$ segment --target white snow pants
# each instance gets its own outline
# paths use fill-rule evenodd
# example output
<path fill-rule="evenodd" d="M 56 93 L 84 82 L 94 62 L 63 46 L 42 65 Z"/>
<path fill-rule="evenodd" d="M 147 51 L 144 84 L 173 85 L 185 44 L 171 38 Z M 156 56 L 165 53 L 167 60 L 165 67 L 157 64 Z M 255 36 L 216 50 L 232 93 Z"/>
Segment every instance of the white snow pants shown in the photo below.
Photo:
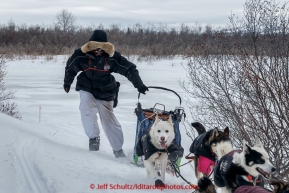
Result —
<path fill-rule="evenodd" d="M 95 99 L 91 93 L 81 90 L 80 91 L 80 104 L 79 109 L 81 113 L 81 118 L 82 124 L 86 134 L 90 138 L 94 138 L 99 136 L 100 132 L 97 113 L 98 113 L 100 118 L 103 129 L 105 134 L 108 139 L 111 146 L 113 150 L 117 151 L 122 149 L 122 146 L 124 141 L 122 129 L 120 124 L 116 118 L 113 112 L 113 101 L 107 101 L 99 100 Z"/>

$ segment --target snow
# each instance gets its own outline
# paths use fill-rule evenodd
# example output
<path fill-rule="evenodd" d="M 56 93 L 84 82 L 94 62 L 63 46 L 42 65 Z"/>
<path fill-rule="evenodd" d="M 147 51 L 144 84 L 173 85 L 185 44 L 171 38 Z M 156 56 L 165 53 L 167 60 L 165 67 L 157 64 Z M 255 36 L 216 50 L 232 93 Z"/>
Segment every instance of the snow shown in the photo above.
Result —
<path fill-rule="evenodd" d="M 0 164 L 0 192 L 13 193 L 68 192 L 102 192 L 106 193 L 119 192 L 157 192 L 161 190 L 146 189 L 140 184 L 153 185 L 154 181 L 146 176 L 146 169 L 137 167 L 131 164 L 135 136 L 136 120 L 134 110 L 138 101 L 138 92 L 125 77 L 115 74 L 116 79 L 121 83 L 118 107 L 113 110 L 122 126 L 125 140 L 123 148 L 128 157 L 116 159 L 102 129 L 100 149 L 97 153 L 88 151 L 88 139 L 83 130 L 78 109 L 79 103 L 79 94 L 74 90 L 76 81 L 75 80 L 68 94 L 64 92 L 63 87 L 64 70 L 67 57 L 63 56 L 55 56 L 54 60 L 48 61 L 43 58 L 35 59 L 20 59 L 7 62 L 5 81 L 6 87 L 15 91 L 15 101 L 22 116 L 22 121 L 0 113 L 0 143 L 1 149 Z M 178 57 L 172 60 L 160 60 L 148 62 L 136 62 L 139 71 L 144 83 L 148 86 L 156 86 L 168 88 L 174 90 L 183 98 L 186 94 L 179 85 L 179 81 L 187 80 L 185 71 L 183 67 L 188 61 Z M 174 110 L 176 106 L 180 106 L 178 97 L 174 93 L 150 88 L 146 95 L 141 95 L 139 100 L 144 108 L 154 107 L 155 103 L 160 103 L 165 105 L 166 110 Z M 172 186 L 187 185 L 181 178 L 173 177 L 166 174 L 166 183 L 171 185 L 172 189 L 162 190 L 162 192 L 192 192 L 192 190 L 180 190 Z M 182 136 L 182 145 L 185 150 L 185 156 L 189 153 L 189 147 L 192 141 L 186 134 L 186 129 L 190 129 L 187 124 L 179 124 Z M 188 164 L 181 168 L 181 173 L 190 183 L 197 184 L 193 168 Z M 182 104 L 187 114 L 187 121 L 192 122 L 185 100 Z M 140 187 L 136 190 L 129 190 L 130 186 Z M 122 186 L 117 189 L 111 189 L 112 186 Z M 99 190 L 95 189 L 102 185 L 104 189 Z M 188 161 L 183 157 L 182 164 Z"/>

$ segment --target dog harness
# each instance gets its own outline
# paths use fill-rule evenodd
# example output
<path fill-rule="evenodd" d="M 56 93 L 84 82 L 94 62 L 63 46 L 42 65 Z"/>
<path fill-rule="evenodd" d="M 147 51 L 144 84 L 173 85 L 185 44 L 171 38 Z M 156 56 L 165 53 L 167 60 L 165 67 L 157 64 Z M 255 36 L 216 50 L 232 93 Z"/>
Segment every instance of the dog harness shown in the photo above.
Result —
<path fill-rule="evenodd" d="M 197 138 L 196 137 L 190 147 L 190 152 L 195 154 L 196 156 L 200 156 L 200 155 L 209 159 L 215 162 L 216 160 L 215 155 L 212 151 L 211 148 L 206 145 L 205 144 L 206 139 L 208 134 L 210 133 L 207 132 L 200 134 Z"/>
<path fill-rule="evenodd" d="M 159 149 L 154 146 L 151 141 L 151 138 L 149 134 L 149 131 L 145 132 L 147 133 L 144 133 L 140 140 L 138 142 L 136 148 L 136 154 L 139 156 L 144 156 L 145 161 L 146 160 L 152 155 L 157 152 L 160 154 L 165 152 L 169 153 L 169 157 L 172 154 L 178 154 L 178 157 L 182 157 L 183 155 L 183 148 L 180 146 L 176 145 L 172 143 L 167 149 Z M 179 151 L 182 150 L 182 152 Z"/>

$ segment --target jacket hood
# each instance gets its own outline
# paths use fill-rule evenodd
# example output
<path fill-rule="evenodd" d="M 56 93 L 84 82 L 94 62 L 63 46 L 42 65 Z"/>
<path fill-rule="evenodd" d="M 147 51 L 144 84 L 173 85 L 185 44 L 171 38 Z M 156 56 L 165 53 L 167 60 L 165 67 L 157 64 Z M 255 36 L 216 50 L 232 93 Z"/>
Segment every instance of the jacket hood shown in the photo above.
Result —
<path fill-rule="evenodd" d="M 85 53 L 95 50 L 99 48 L 103 50 L 108 54 L 109 54 L 109 57 L 112 57 L 113 56 L 115 51 L 114 46 L 114 45 L 108 42 L 101 42 L 93 41 L 89 41 L 89 42 L 85 44 L 81 47 L 81 51 L 84 53 Z"/>
<path fill-rule="evenodd" d="M 105 31 L 101 30 L 95 30 L 89 40 L 90 41 L 105 42 L 107 42 L 107 35 Z"/>

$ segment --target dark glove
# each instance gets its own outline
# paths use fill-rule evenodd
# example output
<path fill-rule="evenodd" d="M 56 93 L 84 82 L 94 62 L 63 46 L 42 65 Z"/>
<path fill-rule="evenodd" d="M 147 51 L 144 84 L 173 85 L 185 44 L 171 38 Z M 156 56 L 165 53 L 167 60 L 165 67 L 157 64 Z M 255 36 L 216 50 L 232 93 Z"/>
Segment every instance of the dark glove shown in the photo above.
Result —
<path fill-rule="evenodd" d="M 148 86 L 147 88 L 144 84 L 142 85 L 141 86 L 137 88 L 139 93 L 146 94 L 146 93 L 144 92 L 149 91 Z"/>
<path fill-rule="evenodd" d="M 116 95 L 114 100 L 113 101 L 113 108 L 115 108 L 117 106 L 118 102 L 118 95 L 120 84 L 119 82 L 116 82 L 117 86 Z"/>
<path fill-rule="evenodd" d="M 63 86 L 66 93 L 68 93 L 70 90 L 70 85 L 66 84 L 63 85 Z"/>

